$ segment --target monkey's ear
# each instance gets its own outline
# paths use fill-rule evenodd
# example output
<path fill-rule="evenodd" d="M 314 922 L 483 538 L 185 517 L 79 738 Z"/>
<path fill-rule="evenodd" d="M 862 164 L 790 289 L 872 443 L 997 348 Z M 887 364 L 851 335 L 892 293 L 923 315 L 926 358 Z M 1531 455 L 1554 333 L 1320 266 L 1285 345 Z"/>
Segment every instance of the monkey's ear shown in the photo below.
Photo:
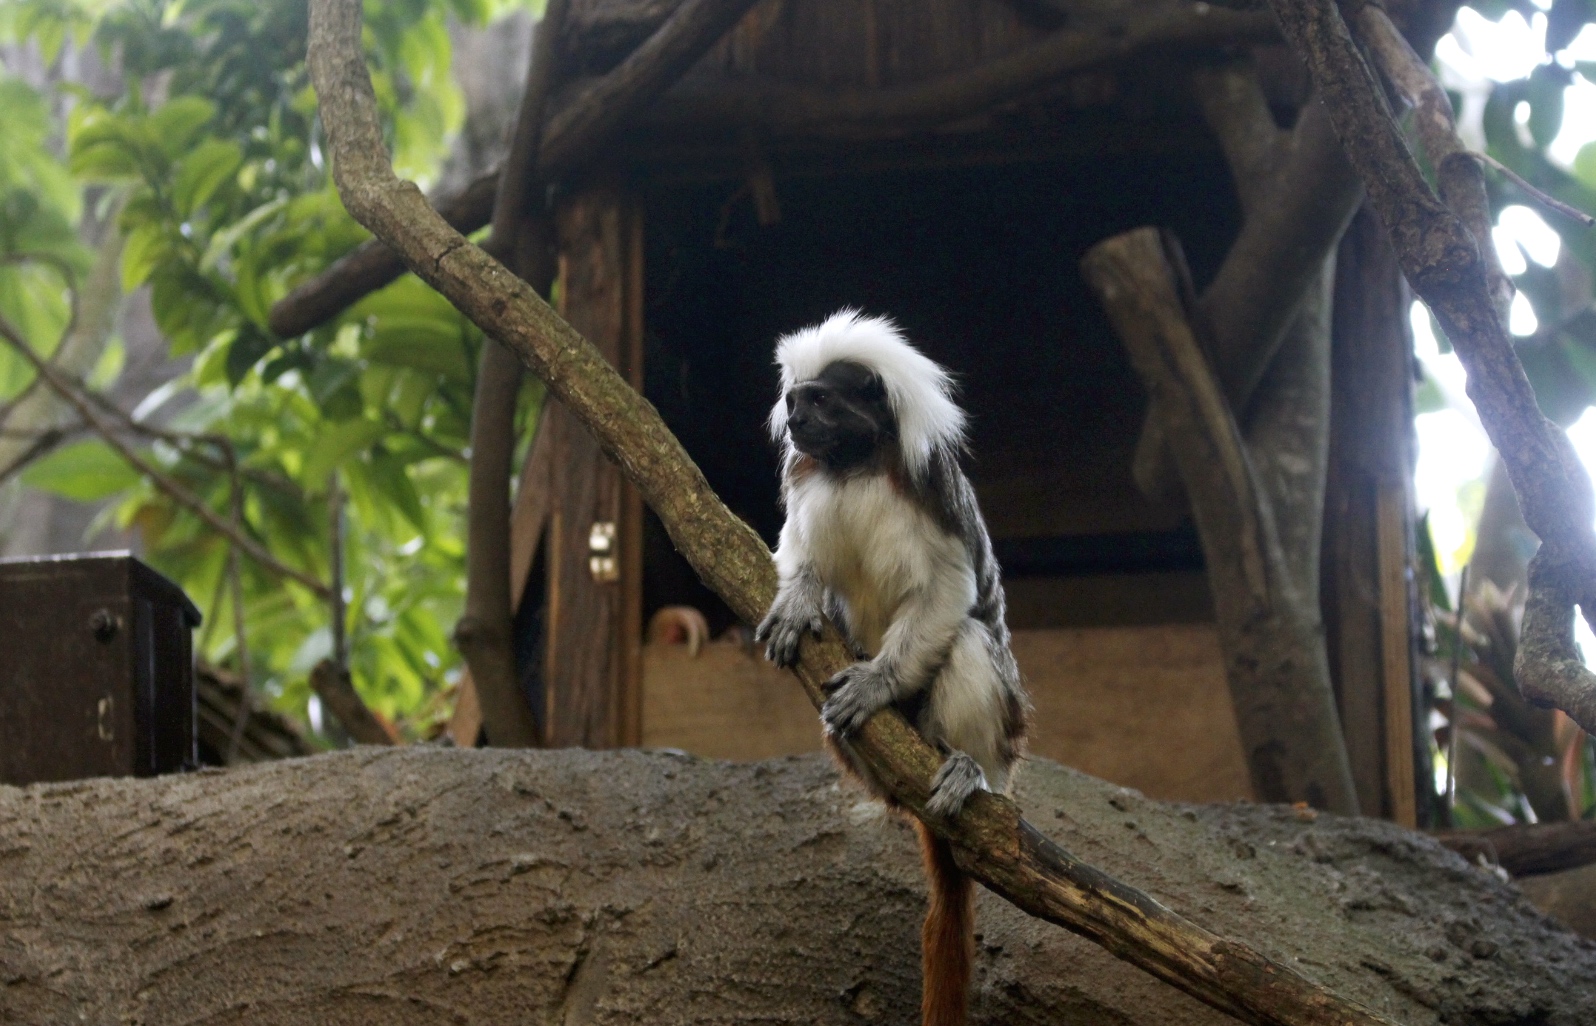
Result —
<path fill-rule="evenodd" d="M 861 388 L 860 395 L 868 401 L 876 401 L 886 398 L 886 391 L 884 383 L 880 375 L 872 371 Z"/>

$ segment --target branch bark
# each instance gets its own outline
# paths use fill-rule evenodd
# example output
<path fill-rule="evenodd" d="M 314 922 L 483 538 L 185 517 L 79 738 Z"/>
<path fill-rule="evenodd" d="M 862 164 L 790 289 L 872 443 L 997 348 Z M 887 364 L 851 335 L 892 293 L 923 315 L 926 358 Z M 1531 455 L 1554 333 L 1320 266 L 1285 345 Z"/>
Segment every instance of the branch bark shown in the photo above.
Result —
<path fill-rule="evenodd" d="M 550 182 L 595 158 L 618 124 L 653 101 L 741 18 L 756 0 L 685 0 L 654 34 L 612 72 L 577 93 L 546 120 L 536 161 L 535 181 Z M 364 244 L 272 306 L 269 316 L 270 329 L 281 338 L 302 334 L 327 321 L 361 297 L 395 280 L 405 270 L 401 259 L 379 239 Z M 459 197 L 439 202 L 439 211 L 453 228 L 467 234 L 488 223 L 494 209 L 500 175 L 496 170 L 478 179 Z"/>
<path fill-rule="evenodd" d="M 260 544 L 217 514 L 200 498 L 138 454 L 72 385 L 63 378 L 49 362 L 38 356 L 10 323 L 0 317 L 0 336 L 29 363 L 50 388 L 76 410 L 80 418 L 126 461 L 174 501 L 188 510 L 271 573 L 298 582 L 320 598 L 328 598 L 328 586 L 311 575 L 282 563 Z"/>
<path fill-rule="evenodd" d="M 1559 823 L 1519 824 L 1487 830 L 1440 830 L 1433 835 L 1441 844 L 1471 860 L 1483 857 L 1517 877 L 1558 872 L 1596 863 L 1596 821 L 1572 821 Z"/>
<path fill-rule="evenodd" d="M 1358 807 L 1335 708 L 1317 617 L 1302 612 L 1316 605 L 1317 594 L 1299 595 L 1283 552 L 1274 513 L 1215 375 L 1211 372 L 1191 330 L 1159 230 L 1143 227 L 1097 244 L 1081 262 L 1084 275 L 1097 292 L 1166 426 L 1202 541 L 1238 722 L 1256 792 L 1266 801 L 1306 800 L 1315 806 L 1355 815 Z M 1278 739 L 1283 735 L 1295 738 L 1298 746 L 1288 752 Z"/>
<path fill-rule="evenodd" d="M 397 740 L 376 716 L 354 688 L 348 668 L 339 666 L 334 659 L 323 659 L 313 667 L 310 676 L 310 686 L 329 712 L 340 722 L 352 740 L 359 744 L 376 745 L 393 745 Z"/>
<path fill-rule="evenodd" d="M 522 383 L 521 361 L 499 341 L 490 338 L 483 348 L 473 405 L 468 526 L 468 580 L 464 612 L 455 629 L 455 639 L 467 662 L 489 744 L 502 747 L 534 747 L 541 740 L 533 713 L 519 687 L 513 650 L 510 557 L 510 479 L 515 441 L 515 416 Z M 549 252 L 549 220 L 543 204 L 534 197 L 534 170 L 538 161 L 546 107 L 558 75 L 558 48 L 570 0 L 551 0 L 535 32 L 527 79 L 495 203 L 489 248 L 503 254 L 539 294 L 547 297 L 556 269 Z"/>
<path fill-rule="evenodd" d="M 1393 116 L 1385 96 L 1335 3 L 1314 0 L 1270 0 L 1290 45 L 1308 65 L 1347 154 L 1388 232 L 1406 276 L 1444 327 L 1467 372 L 1469 394 L 1519 496 L 1526 523 L 1543 541 L 1532 565 L 1517 675 L 1520 688 L 1530 700 L 1563 708 L 1586 730 L 1596 729 L 1596 677 L 1583 667 L 1573 642 L 1574 605 L 1580 604 L 1589 620 L 1596 619 L 1596 535 L 1592 534 L 1593 502 L 1590 481 L 1563 432 L 1544 418 L 1508 335 L 1500 290 L 1491 265 L 1488 218 L 1481 219 L 1476 193 L 1480 170 L 1474 159 L 1451 150 L 1454 140 L 1429 117 L 1419 123 L 1442 187 L 1439 197 L 1430 189 Z M 1423 71 L 1410 51 L 1395 53 L 1374 5 L 1359 5 L 1357 18 L 1368 44 L 1399 89 Z"/>
<path fill-rule="evenodd" d="M 659 515 L 676 546 L 739 616 L 752 623 L 765 611 L 776 590 L 771 555 L 758 536 L 725 507 L 650 404 L 637 395 L 599 353 L 554 314 L 532 289 L 444 224 L 414 185 L 395 178 L 383 142 L 370 80 L 360 50 L 361 10 L 359 0 L 312 0 L 309 61 L 328 134 L 338 188 L 352 214 L 403 256 L 407 265 L 494 337 L 504 340 L 590 430 Z M 1250 1023 L 1305 1024 L 1367 1024 L 1385 1021 L 1244 944 L 1219 937 L 1171 912 L 1157 901 L 1071 856 L 1025 822 L 1012 800 L 980 792 L 955 821 L 933 821 L 933 828 L 952 842 L 959 866 L 1022 909 L 1079 933 L 1203 1001 Z M 906 808 L 922 817 L 938 757 L 896 712 L 874 716 L 850 749 Z M 797 676 L 817 708 L 823 699 L 823 683 L 850 659 L 833 628 L 822 639 L 806 639 Z"/>
<path fill-rule="evenodd" d="M 1246 217 L 1243 228 L 1197 305 L 1198 326 L 1210 344 L 1216 373 L 1232 411 L 1245 423 L 1250 403 L 1307 291 L 1316 284 L 1361 199 L 1362 187 L 1345 157 L 1323 105 L 1310 99 L 1285 145 L 1286 154 L 1269 162 L 1279 170 L 1260 187 L 1244 184 L 1263 161 L 1246 150 L 1258 145 L 1259 129 L 1235 125 L 1239 119 L 1269 119 L 1268 111 L 1254 102 L 1212 96 L 1216 88 L 1237 89 L 1233 81 L 1206 88 L 1205 112 L 1230 157 Z M 1149 497 L 1170 496 L 1179 478 L 1155 410 L 1151 410 L 1137 449 L 1134 471 L 1138 485 Z"/>

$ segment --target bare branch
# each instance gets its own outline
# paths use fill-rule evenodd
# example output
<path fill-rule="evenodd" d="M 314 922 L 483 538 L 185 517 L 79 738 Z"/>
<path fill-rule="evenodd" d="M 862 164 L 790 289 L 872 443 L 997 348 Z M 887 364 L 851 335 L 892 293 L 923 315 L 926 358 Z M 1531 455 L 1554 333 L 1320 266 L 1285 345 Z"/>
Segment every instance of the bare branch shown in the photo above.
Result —
<path fill-rule="evenodd" d="M 491 339 L 482 351 L 472 409 L 467 590 L 464 611 L 455 628 L 455 640 L 467 663 L 488 742 L 497 747 L 533 747 L 541 741 L 534 716 L 519 686 L 514 660 L 510 552 L 510 479 L 515 441 L 515 415 L 523 377 L 520 360 L 500 342 Z M 549 98 L 558 79 L 559 45 L 569 7 L 569 0 L 551 0 L 534 34 L 532 59 L 493 213 L 489 252 L 495 252 L 542 296 L 547 296 L 558 267 L 550 252 L 551 226 L 545 206 L 535 198 L 535 175 Z"/>
<path fill-rule="evenodd" d="M 352 214 L 403 256 L 408 266 L 494 337 L 505 341 L 589 429 L 661 518 L 676 546 L 739 616 L 751 623 L 763 614 L 776 590 L 771 555 L 757 535 L 726 508 L 650 404 L 637 395 L 595 348 L 555 315 L 531 288 L 441 222 L 415 187 L 395 178 L 383 141 L 371 84 L 360 50 L 361 12 L 359 0 L 312 0 L 309 62 L 328 135 L 339 190 Z M 1370 1024 L 1387 1021 L 1335 996 L 1293 970 L 1238 942 L 1225 940 L 1176 915 L 1152 898 L 1075 859 L 1023 820 L 1009 799 L 981 791 L 954 821 L 936 820 L 931 827 L 952 842 L 960 867 L 1026 911 L 1069 928 L 1211 1005 L 1254 1024 Z M 940 759 L 896 712 L 874 716 L 850 749 L 908 810 L 923 817 L 931 777 Z M 821 640 L 806 639 L 797 676 L 816 707 L 823 701 L 823 683 L 850 660 L 834 628 Z"/>
<path fill-rule="evenodd" d="M 325 708 L 339 721 L 352 739 L 359 744 L 392 745 L 396 743 L 396 739 L 365 703 L 353 686 L 349 671 L 331 659 L 324 659 L 316 664 L 310 675 L 310 686 L 323 703 Z"/>
<path fill-rule="evenodd" d="M 125 460 L 177 503 L 190 511 L 269 571 L 299 583 L 320 597 L 326 598 L 327 586 L 312 576 L 280 562 L 258 543 L 219 516 L 202 500 L 141 456 L 121 438 L 114 426 L 102 419 L 93 406 L 46 361 L 38 356 L 8 321 L 0 317 L 0 336 L 31 364 L 47 385 L 76 409 L 80 417 Z"/>
<path fill-rule="evenodd" d="M 1471 860 L 1484 857 L 1517 877 L 1557 872 L 1596 863 L 1596 822 L 1586 820 L 1554 823 L 1521 824 L 1485 830 L 1444 830 L 1433 835 L 1443 845 Z"/>
<path fill-rule="evenodd" d="M 1515 184 L 1534 201 L 1587 227 L 1596 227 L 1596 218 L 1587 213 L 1559 200 L 1536 187 L 1507 166 L 1488 154 L 1475 151 L 1468 154 L 1474 159 L 1490 167 Z"/>

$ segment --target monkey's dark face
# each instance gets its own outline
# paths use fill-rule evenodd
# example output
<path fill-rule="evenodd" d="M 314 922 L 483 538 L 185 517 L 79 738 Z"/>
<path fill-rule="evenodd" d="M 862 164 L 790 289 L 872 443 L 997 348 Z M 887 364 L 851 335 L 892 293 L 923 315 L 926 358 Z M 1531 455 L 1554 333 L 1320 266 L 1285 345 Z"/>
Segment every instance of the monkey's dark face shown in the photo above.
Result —
<path fill-rule="evenodd" d="M 881 377 L 863 365 L 848 361 L 837 361 L 828 365 L 816 379 L 795 385 L 785 396 L 788 433 L 797 451 L 818 460 L 833 470 L 849 470 L 870 462 L 882 445 L 896 442 L 896 424 Z"/>

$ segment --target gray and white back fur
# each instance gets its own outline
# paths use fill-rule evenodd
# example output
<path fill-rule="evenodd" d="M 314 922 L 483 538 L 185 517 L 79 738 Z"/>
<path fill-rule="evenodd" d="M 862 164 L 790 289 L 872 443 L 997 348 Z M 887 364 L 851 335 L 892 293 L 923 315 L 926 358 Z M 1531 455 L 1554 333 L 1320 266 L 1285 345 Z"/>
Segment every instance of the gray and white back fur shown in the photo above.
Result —
<path fill-rule="evenodd" d="M 1019 750 L 1028 705 L 1005 623 L 1005 599 L 986 526 L 957 457 L 964 451 L 965 416 L 954 400 L 950 374 L 907 342 L 893 322 L 844 309 L 824 322 L 780 339 L 777 350 L 783 390 L 770 416 L 771 433 L 783 447 L 782 496 L 786 517 L 775 558 L 780 578 L 779 594 L 757 634 L 774 662 L 791 665 L 804 632 L 818 633 L 825 613 L 844 631 L 861 660 L 833 678 L 822 715 L 829 736 L 846 738 L 880 709 L 893 704 L 945 755 L 928 809 L 951 816 L 977 787 L 1004 789 Z M 788 423 L 794 408 L 812 437 L 811 411 L 846 401 L 860 367 L 879 380 L 862 393 L 875 395 L 879 436 L 868 457 L 821 458 L 801 450 Z M 859 775 L 884 793 L 857 763 Z M 825 394 L 840 381 L 842 395 Z"/>

